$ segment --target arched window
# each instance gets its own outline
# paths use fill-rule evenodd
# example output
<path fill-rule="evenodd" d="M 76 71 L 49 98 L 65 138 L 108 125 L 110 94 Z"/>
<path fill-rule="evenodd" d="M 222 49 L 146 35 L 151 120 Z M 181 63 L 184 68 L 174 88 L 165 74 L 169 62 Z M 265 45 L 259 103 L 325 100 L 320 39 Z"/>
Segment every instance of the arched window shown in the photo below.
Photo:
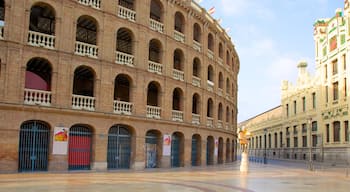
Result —
<path fill-rule="evenodd" d="M 54 35 L 55 33 L 55 12 L 52 7 L 47 4 L 43 3 L 41 3 L 35 5 L 31 7 L 30 15 L 30 19 L 29 30 L 50 35 Z"/>
<path fill-rule="evenodd" d="M 192 113 L 195 114 L 199 114 L 200 110 L 200 98 L 199 94 L 195 93 L 192 98 Z"/>
<path fill-rule="evenodd" d="M 172 108 L 173 110 L 182 111 L 183 107 L 182 104 L 183 106 L 183 101 L 181 100 L 183 100 L 182 96 L 183 98 L 183 93 L 181 89 L 179 88 L 175 88 L 173 92 L 173 101 Z"/>
<path fill-rule="evenodd" d="M 200 77 L 200 73 L 201 65 L 200 59 L 196 57 L 196 58 L 193 59 L 193 69 L 192 73 L 193 71 L 192 75 L 196 77 Z"/>
<path fill-rule="evenodd" d="M 207 117 L 213 117 L 213 101 L 210 97 L 207 102 Z"/>
<path fill-rule="evenodd" d="M 94 95 L 94 81 L 95 77 L 94 72 L 91 68 L 84 66 L 79 66 L 74 72 L 73 90 L 73 94 L 76 95 L 88 96 L 93 97 Z"/>
<path fill-rule="evenodd" d="M 230 115 L 230 111 L 228 105 L 226 108 L 226 123 L 229 123 Z"/>
<path fill-rule="evenodd" d="M 135 10 L 134 6 L 135 6 L 134 0 L 119 0 L 118 5 L 131 10 Z"/>
<path fill-rule="evenodd" d="M 226 52 L 226 63 L 229 67 L 230 65 L 230 54 L 228 50 Z"/>
<path fill-rule="evenodd" d="M 193 40 L 199 43 L 201 43 L 202 34 L 200 25 L 197 23 L 196 22 L 193 26 Z"/>
<path fill-rule="evenodd" d="M 26 68 L 25 81 L 25 88 L 28 89 L 33 89 L 37 90 L 50 91 L 51 89 L 51 82 L 52 70 L 51 65 L 46 59 L 42 58 L 32 58 L 32 59 L 28 61 Z"/>
<path fill-rule="evenodd" d="M 173 65 L 174 69 L 181 71 L 183 71 L 184 64 L 183 63 L 184 59 L 184 55 L 182 51 L 183 50 L 177 49 L 174 52 L 173 61 Z"/>
<path fill-rule="evenodd" d="M 229 78 L 227 78 L 226 81 L 226 93 L 229 94 L 230 94 L 230 88 L 231 84 Z"/>
<path fill-rule="evenodd" d="M 219 72 L 219 80 L 218 78 L 219 84 L 219 88 L 222 89 L 223 89 L 224 80 L 222 72 Z"/>
<path fill-rule="evenodd" d="M 161 63 L 161 57 L 162 47 L 160 41 L 155 39 L 152 39 L 149 44 L 149 61 L 155 62 L 157 63 Z"/>
<path fill-rule="evenodd" d="M 114 100 L 128 102 L 130 101 L 130 92 L 131 86 L 130 77 L 126 75 L 122 74 L 119 74 L 115 79 L 114 97 Z"/>
<path fill-rule="evenodd" d="M 208 67 L 208 71 L 207 76 L 208 78 L 206 79 L 212 82 L 214 82 L 214 71 L 212 66 L 210 65 Z"/>
<path fill-rule="evenodd" d="M 214 39 L 212 34 L 210 32 L 208 35 L 208 49 L 213 52 L 214 50 Z"/>
<path fill-rule="evenodd" d="M 223 50 L 223 46 L 221 42 L 219 44 L 219 58 L 222 59 L 223 59 L 223 54 L 224 56 Z"/>
<path fill-rule="evenodd" d="M 131 55 L 132 55 L 133 51 L 133 35 L 131 31 L 129 29 L 125 28 L 120 28 L 117 33 L 116 51 L 124 53 Z"/>
<path fill-rule="evenodd" d="M 95 19 L 90 16 L 84 15 L 85 16 L 80 16 L 78 20 L 77 21 L 76 40 L 76 41 L 85 43 L 93 45 L 97 45 L 97 23 Z"/>
<path fill-rule="evenodd" d="M 174 30 L 181 33 L 184 33 L 185 23 L 185 19 L 182 13 L 180 12 L 176 12 L 175 15 Z"/>
<path fill-rule="evenodd" d="M 218 110 L 218 120 L 222 121 L 223 117 L 223 107 L 222 103 L 219 103 Z"/>
<path fill-rule="evenodd" d="M 162 22 L 163 18 L 162 19 L 163 15 L 163 7 L 160 1 L 158 0 L 151 0 L 150 9 L 150 18 L 153 20 L 160 22 Z"/>
<path fill-rule="evenodd" d="M 158 104 L 160 104 L 158 100 L 159 96 L 160 98 L 159 94 L 160 90 L 159 91 L 160 86 L 159 83 L 152 81 L 154 82 L 149 83 L 147 90 L 147 105 L 152 106 L 161 106 Z"/>

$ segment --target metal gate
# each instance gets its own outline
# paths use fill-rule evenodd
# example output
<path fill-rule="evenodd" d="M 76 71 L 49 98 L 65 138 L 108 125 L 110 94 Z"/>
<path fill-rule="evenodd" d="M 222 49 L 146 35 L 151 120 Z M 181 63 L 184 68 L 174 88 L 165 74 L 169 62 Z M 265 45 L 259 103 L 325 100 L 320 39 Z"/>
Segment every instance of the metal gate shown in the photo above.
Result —
<path fill-rule="evenodd" d="M 212 165 L 214 164 L 213 149 L 213 141 L 208 139 L 207 141 L 206 152 L 206 161 L 207 165 Z"/>
<path fill-rule="evenodd" d="M 92 134 L 91 130 L 87 127 L 86 127 L 79 125 L 78 126 L 74 126 L 70 129 L 69 134 L 69 141 L 68 162 L 68 169 L 71 170 L 89 170 L 90 168 L 91 161 L 92 143 Z"/>
<path fill-rule="evenodd" d="M 108 169 L 128 169 L 130 166 L 131 144 L 131 136 L 129 131 L 128 128 L 118 125 L 111 127 L 108 134 L 108 139 L 107 160 L 107 165 Z"/>
<path fill-rule="evenodd" d="M 177 135 L 173 135 L 172 137 L 171 150 L 171 167 L 180 167 L 180 139 Z"/>
<path fill-rule="evenodd" d="M 49 134 L 50 129 L 45 123 L 38 121 L 30 121 L 22 124 L 20 128 L 19 148 L 18 169 L 19 172 L 30 171 L 47 171 L 48 165 L 49 138 L 50 132 Z"/>
<path fill-rule="evenodd" d="M 192 138 L 191 157 L 191 165 L 193 166 L 197 166 L 198 159 L 196 158 L 198 157 L 197 152 L 198 154 L 197 149 L 197 145 L 198 143 L 197 138 Z"/>
<path fill-rule="evenodd" d="M 151 132 L 146 135 L 146 168 L 155 168 L 158 166 L 157 159 L 157 145 L 158 139 L 156 135 L 153 133 Z"/>

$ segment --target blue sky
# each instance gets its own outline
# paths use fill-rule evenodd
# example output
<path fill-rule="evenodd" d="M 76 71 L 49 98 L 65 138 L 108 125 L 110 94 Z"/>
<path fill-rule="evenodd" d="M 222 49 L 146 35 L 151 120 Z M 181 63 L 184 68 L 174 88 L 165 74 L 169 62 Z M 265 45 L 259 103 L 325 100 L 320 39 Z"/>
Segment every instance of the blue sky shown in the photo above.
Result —
<path fill-rule="evenodd" d="M 238 53 L 240 60 L 240 70 L 238 78 L 238 123 L 280 105 L 280 89 L 282 80 L 288 80 L 294 83 L 297 77 L 297 63 L 301 60 L 306 60 L 308 63 L 308 69 L 311 74 L 314 74 L 314 55 L 313 24 L 317 19 L 334 17 L 336 8 L 343 8 L 344 4 L 344 0 L 202 0 L 199 4 L 207 10 L 214 6 L 215 12 L 213 18 L 222 20 L 221 24 L 223 28 L 230 28 L 229 33 Z"/>

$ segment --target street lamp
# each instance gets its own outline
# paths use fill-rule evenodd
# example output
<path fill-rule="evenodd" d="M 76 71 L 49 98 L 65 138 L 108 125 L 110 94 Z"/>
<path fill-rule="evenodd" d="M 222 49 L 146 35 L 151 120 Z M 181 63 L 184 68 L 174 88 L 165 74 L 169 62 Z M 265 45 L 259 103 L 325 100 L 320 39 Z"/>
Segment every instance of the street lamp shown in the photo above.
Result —
<path fill-rule="evenodd" d="M 313 171 L 313 167 L 312 152 L 312 125 L 311 127 L 312 118 L 310 118 L 308 119 L 309 131 L 309 170 L 312 171 Z"/>
<path fill-rule="evenodd" d="M 265 127 L 264 132 L 264 153 L 263 160 L 264 164 L 267 164 L 267 156 L 266 158 L 267 154 L 266 155 L 267 152 L 267 140 L 266 142 L 267 137 L 266 136 L 267 130 Z"/>

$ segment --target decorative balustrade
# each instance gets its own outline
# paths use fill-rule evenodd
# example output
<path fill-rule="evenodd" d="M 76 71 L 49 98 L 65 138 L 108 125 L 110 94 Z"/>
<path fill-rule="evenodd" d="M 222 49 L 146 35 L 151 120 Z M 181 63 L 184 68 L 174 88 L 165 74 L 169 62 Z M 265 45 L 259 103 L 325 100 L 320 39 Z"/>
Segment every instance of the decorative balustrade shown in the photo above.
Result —
<path fill-rule="evenodd" d="M 72 108 L 75 109 L 94 111 L 95 109 L 95 99 L 94 97 L 78 95 L 72 95 Z"/>
<path fill-rule="evenodd" d="M 199 125 L 200 123 L 200 115 L 198 114 L 193 114 L 192 112 L 192 124 L 196 124 Z"/>
<path fill-rule="evenodd" d="M 213 82 L 209 80 L 207 80 L 207 90 L 213 92 L 214 90 L 214 82 Z"/>
<path fill-rule="evenodd" d="M 4 39 L 4 26 L 0 26 L 0 39 Z"/>
<path fill-rule="evenodd" d="M 115 100 L 114 101 L 114 113 L 118 114 L 122 114 L 131 115 L 132 113 L 133 103 L 123 101 Z"/>
<path fill-rule="evenodd" d="M 75 54 L 83 56 L 88 56 L 93 58 L 97 58 L 98 54 L 98 47 L 95 45 L 90 44 L 76 41 L 75 46 Z"/>
<path fill-rule="evenodd" d="M 184 81 L 184 72 L 176 69 L 173 69 L 173 78 L 177 80 Z"/>
<path fill-rule="evenodd" d="M 79 3 L 87 6 L 90 6 L 96 9 L 100 9 L 101 5 L 101 1 L 99 0 L 78 0 Z"/>
<path fill-rule="evenodd" d="M 217 63 L 218 61 L 219 65 L 223 65 L 223 59 L 221 58 L 217 58 Z"/>
<path fill-rule="evenodd" d="M 181 111 L 176 110 L 172 110 L 172 120 L 174 121 L 178 121 L 183 122 L 183 112 Z"/>
<path fill-rule="evenodd" d="M 148 70 L 148 71 L 159 74 L 162 74 L 162 64 L 151 61 L 149 61 Z"/>
<path fill-rule="evenodd" d="M 132 67 L 134 67 L 134 56 L 129 54 L 117 51 L 116 52 L 116 58 L 115 62 L 118 64 L 125 65 Z"/>
<path fill-rule="evenodd" d="M 220 120 L 219 119 L 217 126 L 217 128 L 222 129 L 223 129 L 223 122 Z"/>
<path fill-rule="evenodd" d="M 161 112 L 161 108 L 160 107 L 152 106 L 147 106 L 147 117 L 149 118 L 153 118 L 160 119 Z"/>
<path fill-rule="evenodd" d="M 184 43 L 185 41 L 185 35 L 184 34 L 180 32 L 175 30 L 174 33 L 174 39 L 180 42 Z"/>
<path fill-rule="evenodd" d="M 208 49 L 207 55 L 210 59 L 214 59 L 214 55 L 213 51 L 212 51 Z"/>
<path fill-rule="evenodd" d="M 118 11 L 117 9 L 118 16 L 122 18 L 127 19 L 134 22 L 136 21 L 136 12 L 130 9 L 126 8 L 122 6 L 118 6 Z"/>
<path fill-rule="evenodd" d="M 200 43 L 194 40 L 193 41 L 193 48 L 199 52 L 201 52 L 202 46 Z"/>
<path fill-rule="evenodd" d="M 210 117 L 207 117 L 207 125 L 206 123 L 207 127 L 213 127 L 214 123 L 214 119 Z"/>
<path fill-rule="evenodd" d="M 192 85 L 199 87 L 201 86 L 201 79 L 199 77 L 193 76 L 192 77 Z"/>
<path fill-rule="evenodd" d="M 225 129 L 227 130 L 231 129 L 230 128 L 229 124 L 227 123 L 226 122 Z"/>
<path fill-rule="evenodd" d="M 28 44 L 33 46 L 42 47 L 49 49 L 54 49 L 55 47 L 55 36 L 42 33 L 33 31 L 29 31 L 28 34 Z"/>
<path fill-rule="evenodd" d="M 221 96 L 223 95 L 223 91 L 222 88 L 218 88 L 218 95 Z"/>
<path fill-rule="evenodd" d="M 152 30 L 157 31 L 161 33 L 165 32 L 164 31 L 164 24 L 153 19 L 150 19 L 150 27 Z"/>
<path fill-rule="evenodd" d="M 30 89 L 24 89 L 24 102 L 25 104 L 34 105 L 50 106 L 51 104 L 51 92 L 49 91 L 38 90 Z"/>

